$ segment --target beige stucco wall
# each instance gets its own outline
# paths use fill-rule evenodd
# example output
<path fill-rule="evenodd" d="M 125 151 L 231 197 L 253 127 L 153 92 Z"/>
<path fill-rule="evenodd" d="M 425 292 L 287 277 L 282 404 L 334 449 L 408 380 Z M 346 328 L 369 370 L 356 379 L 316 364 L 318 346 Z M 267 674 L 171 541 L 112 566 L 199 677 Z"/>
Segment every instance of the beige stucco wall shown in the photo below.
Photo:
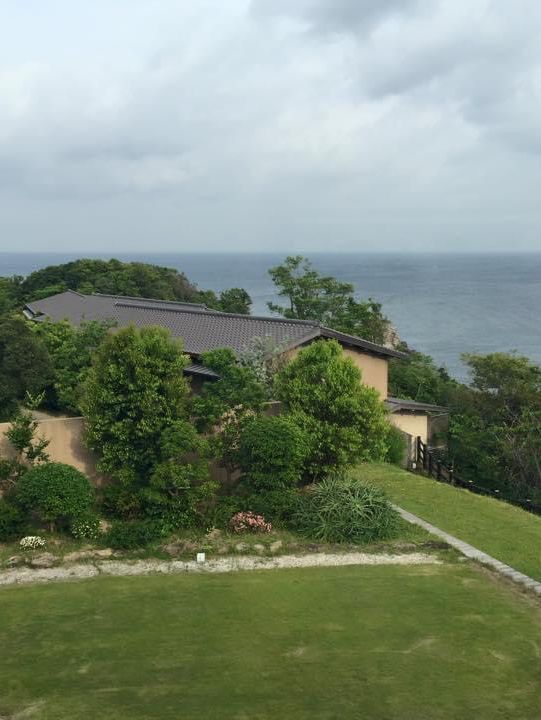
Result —
<path fill-rule="evenodd" d="M 420 436 L 423 442 L 427 444 L 428 438 L 428 415 L 394 412 L 388 416 L 392 424 L 415 438 Z"/>
<path fill-rule="evenodd" d="M 52 461 L 65 463 L 73 466 L 85 473 L 94 483 L 99 484 L 101 479 L 96 470 L 96 455 L 88 450 L 83 442 L 83 418 L 78 418 L 61 418 L 47 419 L 38 421 L 38 435 L 51 441 L 46 450 Z M 13 453 L 10 444 L 4 434 L 9 427 L 11 423 L 0 423 L 0 455 L 8 456 Z"/>
<path fill-rule="evenodd" d="M 352 349 L 344 348 L 344 353 L 347 357 L 351 358 L 357 367 L 361 370 L 363 383 L 376 389 L 382 398 L 386 399 L 388 395 L 388 361 L 383 358 L 375 356 Z"/>
<path fill-rule="evenodd" d="M 386 399 L 388 395 L 388 362 L 386 359 L 368 354 L 357 350 L 344 347 L 343 349 L 344 355 L 352 359 L 356 366 L 361 370 L 363 383 L 376 389 L 379 393 L 382 399 Z M 302 348 L 295 348 L 287 352 L 287 356 L 290 360 L 294 359 Z"/>
<path fill-rule="evenodd" d="M 96 469 L 97 456 L 85 447 L 83 438 L 84 428 L 84 418 L 78 417 L 76 418 L 54 418 L 38 419 L 38 437 L 44 437 L 51 442 L 46 449 L 51 461 L 65 463 L 73 466 L 82 471 L 97 486 L 104 484 L 105 478 L 98 473 Z M 240 473 L 234 473 L 232 478 L 217 460 L 210 463 L 211 478 L 221 484 L 226 484 L 238 478 Z M 13 455 L 13 449 L 5 435 L 11 423 L 0 423 L 0 456 L 9 457 Z M 281 402 L 270 402 L 266 404 L 265 413 L 271 416 L 279 415 L 281 411 Z"/>

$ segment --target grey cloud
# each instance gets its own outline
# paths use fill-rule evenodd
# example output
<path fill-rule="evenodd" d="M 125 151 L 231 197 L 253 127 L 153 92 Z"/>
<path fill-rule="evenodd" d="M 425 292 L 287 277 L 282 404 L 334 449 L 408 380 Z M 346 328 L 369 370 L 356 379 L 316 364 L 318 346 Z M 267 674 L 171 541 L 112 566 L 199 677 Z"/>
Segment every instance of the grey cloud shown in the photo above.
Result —
<path fill-rule="evenodd" d="M 330 237 L 338 249 L 371 249 L 374 236 L 382 249 L 428 247 L 460 238 L 464 248 L 487 246 L 495 236 L 502 247 L 514 224 L 528 224 L 530 247 L 541 224 L 537 195 L 541 139 L 541 52 L 537 40 L 541 8 L 534 0 L 517 0 L 518 5 L 496 0 L 372 0 L 253 0 L 248 13 L 246 1 L 183 3 L 166 0 L 152 13 L 153 33 L 145 31 L 149 3 L 121 1 L 97 5 L 95 23 L 111 28 L 108 46 L 82 51 L 69 65 L 56 51 L 64 40 L 47 27 L 26 51 L 32 59 L 36 41 L 44 43 L 34 61 L 21 58 L 21 50 L 0 49 L 0 237 L 20 237 L 52 247 L 69 246 L 75 236 L 87 246 L 94 234 L 106 248 L 114 241 L 120 250 L 152 248 L 178 249 L 178 237 L 187 237 L 200 248 L 328 250 Z M 115 5 L 115 18 L 145 12 L 132 27 L 133 43 L 120 43 L 113 29 L 110 5 Z M 25 47 L 23 34 L 13 46 Z"/>
<path fill-rule="evenodd" d="M 312 30 L 324 34 L 342 32 L 357 32 L 362 29 L 369 28 L 392 15 L 404 15 L 418 4 L 418 0 L 300 0 L 294 3 L 289 0 L 252 0 L 252 13 L 257 17 L 284 16 L 297 19 L 308 24 Z"/>

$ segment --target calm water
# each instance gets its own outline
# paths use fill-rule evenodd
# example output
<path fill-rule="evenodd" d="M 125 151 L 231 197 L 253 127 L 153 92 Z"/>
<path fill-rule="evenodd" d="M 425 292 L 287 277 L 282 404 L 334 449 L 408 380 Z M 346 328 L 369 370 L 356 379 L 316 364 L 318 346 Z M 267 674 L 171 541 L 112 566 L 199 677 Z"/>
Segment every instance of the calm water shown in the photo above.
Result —
<path fill-rule="evenodd" d="M 319 270 L 354 284 L 359 297 L 371 296 L 381 302 L 399 333 L 411 346 L 429 354 L 456 376 L 464 377 L 464 370 L 459 358 L 462 352 L 518 351 L 541 363 L 541 254 L 485 255 L 315 254 L 310 258 Z M 117 254 L 118 259 L 146 261 L 179 269 L 202 288 L 217 290 L 235 286 L 245 287 L 254 301 L 253 312 L 257 314 L 267 313 L 266 303 L 273 298 L 274 287 L 267 273 L 268 268 L 282 260 L 284 255 L 228 254 Z M 26 274 L 37 268 L 74 259 L 80 255 L 34 253 L 30 254 L 0 254 L 0 275 Z"/>

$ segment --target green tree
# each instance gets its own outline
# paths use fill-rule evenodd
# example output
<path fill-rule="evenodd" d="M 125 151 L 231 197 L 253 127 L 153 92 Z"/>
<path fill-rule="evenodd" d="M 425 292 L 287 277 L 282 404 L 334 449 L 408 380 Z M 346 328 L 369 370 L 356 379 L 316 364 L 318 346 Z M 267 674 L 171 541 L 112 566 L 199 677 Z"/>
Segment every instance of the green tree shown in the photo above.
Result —
<path fill-rule="evenodd" d="M 231 288 L 220 292 L 217 309 L 219 309 L 224 312 L 240 314 L 250 314 L 250 309 L 252 302 L 251 298 L 247 291 L 241 288 Z"/>
<path fill-rule="evenodd" d="M 14 276 L 10 277 L 0 277 L 0 316 L 10 313 L 13 310 L 17 308 L 21 300 L 21 285 L 23 278 L 20 276 Z"/>
<path fill-rule="evenodd" d="M 49 393 L 48 404 L 53 408 L 79 414 L 83 387 L 91 365 L 92 355 L 107 336 L 108 330 L 108 324 L 95 321 L 84 323 L 78 327 L 73 326 L 67 321 L 33 323 L 32 329 L 37 337 L 42 340 L 51 357 L 54 369 L 52 385 L 52 392 Z"/>
<path fill-rule="evenodd" d="M 308 477 L 315 479 L 325 476 L 330 471 L 359 461 L 383 459 L 387 451 L 388 425 L 385 408 L 376 391 L 362 384 L 360 372 L 351 359 L 344 356 L 340 343 L 333 341 L 316 341 L 300 352 L 279 374 L 276 383 L 278 396 L 302 428 L 306 429 L 311 439 L 311 450 L 307 465 Z"/>
<path fill-rule="evenodd" d="M 403 359 L 391 359 L 389 366 L 389 396 L 410 399 L 420 402 L 446 406 L 449 402 L 450 394 L 457 386 L 457 382 L 450 377 L 445 369 L 436 365 L 431 357 L 403 346 L 399 348 L 408 355 Z"/>
<path fill-rule="evenodd" d="M 53 379 L 53 365 L 44 343 L 32 333 L 26 321 L 21 318 L 8 318 L 0 319 L 0 421 L 10 420 L 16 412 L 19 404 L 25 397 L 27 393 L 34 395 L 40 394 Z"/>
<path fill-rule="evenodd" d="M 129 327 L 107 337 L 97 350 L 86 384 L 82 405 L 87 419 L 87 438 L 89 446 L 100 453 L 100 470 L 129 485 L 146 484 L 161 455 L 161 438 L 164 431 L 174 422 L 187 417 L 189 386 L 182 372 L 189 359 L 183 353 L 180 343 L 173 340 L 165 329 L 154 327 L 139 329 Z"/>
<path fill-rule="evenodd" d="M 305 461 L 310 448 L 310 442 L 306 432 L 288 415 L 274 417 L 262 416 L 255 418 L 246 424 L 240 436 L 238 452 L 238 465 L 245 475 L 245 482 L 250 488 L 265 491 L 285 489 L 297 486 L 301 482 Z"/>
<path fill-rule="evenodd" d="M 260 411 L 266 399 L 266 390 L 251 367 L 239 363 L 234 352 L 228 348 L 222 348 L 201 354 L 201 359 L 205 366 L 215 371 L 219 376 L 219 380 L 204 383 L 200 395 L 194 399 L 193 407 L 199 428 L 203 431 L 207 431 L 220 423 L 226 414 L 236 410 L 256 412 Z"/>
<path fill-rule="evenodd" d="M 480 485 L 499 489 L 515 497 L 532 497 L 541 502 L 541 368 L 527 358 L 511 354 L 494 353 L 486 355 L 467 354 L 463 357 L 470 370 L 471 380 L 469 387 L 457 386 L 450 397 L 451 415 L 449 438 L 449 452 L 460 475 Z"/>
<path fill-rule="evenodd" d="M 32 410 L 39 406 L 43 399 L 43 394 L 31 396 L 28 392 L 25 399 L 26 410 L 18 409 L 9 427 L 4 434 L 8 440 L 14 452 L 8 459 L 0 458 L 0 490 L 8 494 L 12 492 L 22 474 L 32 465 L 49 461 L 49 454 L 45 451 L 51 441 L 42 436 L 38 435 L 39 425 L 32 414 Z"/>
<path fill-rule="evenodd" d="M 65 528 L 74 520 L 88 515 L 94 501 L 95 492 L 87 477 L 74 467 L 60 463 L 45 463 L 34 467 L 22 475 L 18 482 L 15 497 L 16 504 L 28 514 L 36 516 L 40 521 L 48 523 L 51 531 L 58 527 Z"/>
<path fill-rule="evenodd" d="M 278 290 L 278 295 L 288 299 L 287 307 L 272 303 L 267 304 L 271 311 L 292 319 L 304 319 L 318 321 L 338 331 L 359 336 L 376 343 L 384 343 L 389 326 L 389 321 L 382 313 L 380 304 L 371 299 L 359 302 L 354 298 L 354 285 L 342 282 L 331 276 L 323 276 L 314 269 L 310 262 L 301 256 L 289 256 L 282 264 L 271 268 L 269 272 Z"/>
<path fill-rule="evenodd" d="M 253 337 L 247 345 L 244 351 L 239 357 L 240 364 L 251 369 L 258 381 L 265 389 L 266 397 L 269 401 L 273 399 L 275 376 L 287 363 L 287 357 L 285 353 L 287 343 L 278 343 L 271 337 Z"/>
<path fill-rule="evenodd" d="M 141 495 L 146 515 L 161 522 L 169 531 L 182 527 L 191 527 L 200 525 L 204 518 L 206 509 L 205 505 L 212 497 L 217 487 L 210 479 L 208 459 L 209 455 L 209 442 L 202 436 L 198 434 L 193 424 L 187 420 L 177 420 L 164 430 L 160 439 L 160 457 L 151 474 L 148 486 L 142 490 Z"/>

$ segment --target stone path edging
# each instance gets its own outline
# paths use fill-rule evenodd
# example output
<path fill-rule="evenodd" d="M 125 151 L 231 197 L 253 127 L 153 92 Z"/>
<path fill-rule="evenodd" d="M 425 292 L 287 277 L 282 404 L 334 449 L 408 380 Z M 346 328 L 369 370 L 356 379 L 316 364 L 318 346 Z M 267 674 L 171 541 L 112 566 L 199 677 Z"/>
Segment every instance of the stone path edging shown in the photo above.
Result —
<path fill-rule="evenodd" d="M 523 586 L 541 596 L 541 583 L 532 578 L 501 562 L 495 558 L 469 544 L 451 535 L 411 513 L 396 505 L 393 505 L 394 509 L 400 514 L 403 519 L 410 523 L 421 527 L 445 541 L 451 546 L 467 557 L 489 566 L 500 574 Z"/>
<path fill-rule="evenodd" d="M 274 557 L 240 556 L 208 560 L 204 563 L 176 560 L 164 561 L 156 560 L 114 561 L 102 561 L 85 564 L 66 565 L 43 569 L 15 568 L 0 573 L 0 586 L 48 582 L 58 580 L 72 580 L 89 578 L 101 575 L 116 576 L 125 576 L 159 574 L 200 573 L 223 573 L 247 570 L 340 566 L 355 565 L 409 565 L 442 564 L 437 557 L 423 553 L 389 554 L 375 554 L 353 552 L 340 554 L 323 553 L 306 555 L 286 555 Z"/>

